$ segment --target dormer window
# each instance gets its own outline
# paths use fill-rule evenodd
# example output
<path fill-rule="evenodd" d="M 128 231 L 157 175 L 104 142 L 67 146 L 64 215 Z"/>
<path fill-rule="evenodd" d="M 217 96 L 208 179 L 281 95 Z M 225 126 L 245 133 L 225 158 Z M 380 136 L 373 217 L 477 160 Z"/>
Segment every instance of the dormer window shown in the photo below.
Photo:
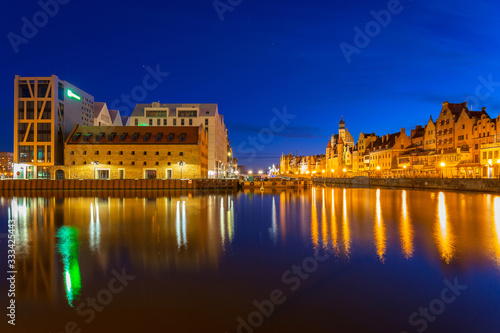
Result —
<path fill-rule="evenodd" d="M 80 137 L 82 134 L 81 132 L 77 132 L 79 133 L 75 133 L 73 136 L 72 141 L 74 142 L 78 141 Z"/>
<path fill-rule="evenodd" d="M 84 137 L 84 142 L 89 142 L 91 137 L 92 137 L 92 133 L 87 133 L 89 134 L 85 134 Z"/>
<path fill-rule="evenodd" d="M 128 133 L 122 133 L 120 136 L 120 141 L 123 141 L 121 142 L 125 141 L 126 137 L 127 139 Z"/>

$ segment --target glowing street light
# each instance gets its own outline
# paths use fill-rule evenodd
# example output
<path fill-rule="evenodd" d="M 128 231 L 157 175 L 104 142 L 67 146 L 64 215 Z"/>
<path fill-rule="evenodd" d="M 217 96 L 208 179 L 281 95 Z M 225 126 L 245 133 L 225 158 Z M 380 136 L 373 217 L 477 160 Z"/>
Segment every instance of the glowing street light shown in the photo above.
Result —
<path fill-rule="evenodd" d="M 442 178 L 444 178 L 444 168 L 446 165 L 446 163 L 444 162 L 442 162 L 440 163 L 441 169 Z"/>
<path fill-rule="evenodd" d="M 375 168 L 379 171 L 381 169 L 380 166 L 378 166 Z"/>
<path fill-rule="evenodd" d="M 258 172 L 259 175 L 263 174 L 263 172 L 264 171 L 260 170 Z"/>
<path fill-rule="evenodd" d="M 249 174 L 251 175 L 252 174 L 252 170 L 249 170 L 248 173 Z"/>

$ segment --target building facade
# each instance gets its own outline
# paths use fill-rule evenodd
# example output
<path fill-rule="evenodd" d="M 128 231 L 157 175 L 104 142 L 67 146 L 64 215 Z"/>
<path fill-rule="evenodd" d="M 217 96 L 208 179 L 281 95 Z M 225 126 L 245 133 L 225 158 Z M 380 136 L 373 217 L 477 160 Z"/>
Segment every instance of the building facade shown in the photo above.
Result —
<path fill-rule="evenodd" d="M 228 159 L 229 147 L 228 133 L 225 125 L 223 116 L 219 113 L 217 104 L 167 104 L 154 103 L 150 104 L 137 104 L 130 118 L 130 124 L 133 126 L 172 126 L 176 127 L 195 126 L 203 125 L 208 130 L 208 173 L 210 178 L 221 178 L 229 176 L 232 166 L 232 160 Z"/>
<path fill-rule="evenodd" d="M 10 152 L 0 152 L 0 176 L 2 179 L 7 178 L 13 178 L 13 167 L 12 169 L 13 161 L 13 156 L 14 154 Z"/>
<path fill-rule="evenodd" d="M 177 127 L 165 126 L 158 127 L 130 126 L 76 126 L 72 131 L 65 144 L 65 167 L 53 167 L 57 179 L 157 179 L 206 178 L 208 174 L 208 137 L 204 125 L 196 126 Z"/>
<path fill-rule="evenodd" d="M 55 75 L 48 77 L 21 77 L 16 75 L 14 81 L 14 177 L 20 179 L 52 178 L 50 167 L 64 164 L 64 141 L 76 124 L 87 126 L 94 125 L 94 97 L 66 81 L 60 79 Z"/>

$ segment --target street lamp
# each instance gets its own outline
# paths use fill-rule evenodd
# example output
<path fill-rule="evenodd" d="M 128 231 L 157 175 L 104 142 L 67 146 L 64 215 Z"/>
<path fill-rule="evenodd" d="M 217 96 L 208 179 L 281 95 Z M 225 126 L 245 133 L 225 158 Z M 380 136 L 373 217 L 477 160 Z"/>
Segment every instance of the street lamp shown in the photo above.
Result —
<path fill-rule="evenodd" d="M 446 163 L 445 162 L 441 162 L 440 164 L 442 173 L 442 178 L 444 178 L 444 168 L 446 165 Z"/>
<path fill-rule="evenodd" d="M 404 171 L 403 172 L 404 179 L 406 175 L 406 170 L 407 166 L 405 164 L 403 167 Z"/>
<path fill-rule="evenodd" d="M 260 170 L 258 172 L 259 175 L 263 174 L 263 172 L 264 171 Z"/>
<path fill-rule="evenodd" d="M 181 169 L 181 177 L 180 177 L 182 180 L 183 176 L 182 178 L 183 165 L 185 165 L 185 162 L 183 161 L 182 161 L 178 162 L 178 163 Z"/>

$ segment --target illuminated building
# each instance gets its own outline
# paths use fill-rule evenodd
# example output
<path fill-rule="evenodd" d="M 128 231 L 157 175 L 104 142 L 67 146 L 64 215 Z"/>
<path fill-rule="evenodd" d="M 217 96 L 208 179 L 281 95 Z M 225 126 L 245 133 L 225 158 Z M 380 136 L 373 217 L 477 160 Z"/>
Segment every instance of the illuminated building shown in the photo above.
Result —
<path fill-rule="evenodd" d="M 342 117 L 339 123 L 339 129 L 338 134 L 332 134 L 329 142 L 326 148 L 326 158 L 325 169 L 328 176 L 341 173 L 344 168 L 351 170 L 352 160 L 352 153 L 354 145 L 354 139 L 345 126 L 345 122 Z"/>
<path fill-rule="evenodd" d="M 13 176 L 13 171 L 12 167 L 13 159 L 13 153 L 7 152 L 0 152 L 0 177 L 8 178 L 12 178 Z"/>
<path fill-rule="evenodd" d="M 121 116 L 119 110 L 109 110 L 106 103 L 100 102 L 94 102 L 94 121 L 93 126 L 129 126 L 129 117 Z"/>
<path fill-rule="evenodd" d="M 175 126 L 181 127 L 188 126 L 198 126 L 202 125 L 208 130 L 208 172 L 210 178 L 220 178 L 228 176 L 232 163 L 228 158 L 228 145 L 229 147 L 228 135 L 223 116 L 219 113 L 217 104 L 161 104 L 156 102 L 151 104 L 137 104 L 130 118 L 130 124 L 133 126 Z"/>
<path fill-rule="evenodd" d="M 56 165 L 62 165 L 64 161 L 64 141 L 76 124 L 85 125 L 92 125 L 94 121 L 94 97 L 66 81 L 60 79 L 55 75 L 48 77 L 21 77 L 16 74 L 14 82 L 14 177 L 20 179 L 52 178 L 50 172 L 50 167 Z"/>
<path fill-rule="evenodd" d="M 280 174 L 291 174 L 314 175 L 323 175 L 322 171 L 325 170 L 326 162 L 325 155 L 298 156 L 290 154 L 288 155 L 282 155 L 280 159 Z"/>
<path fill-rule="evenodd" d="M 55 174 L 68 179 L 140 179 L 207 178 L 207 134 L 203 126 L 179 127 L 105 126 L 77 126 L 72 131 L 65 144 L 65 167 L 54 167 Z"/>
<path fill-rule="evenodd" d="M 377 138 L 376 133 L 368 134 L 364 134 L 362 131 L 359 136 L 356 144 L 353 149 L 352 163 L 352 167 L 353 175 L 361 175 L 365 176 L 368 175 L 369 169 L 369 163 L 370 161 L 369 156 L 369 152 L 367 151 L 367 147 L 370 143 L 374 142 Z"/>

